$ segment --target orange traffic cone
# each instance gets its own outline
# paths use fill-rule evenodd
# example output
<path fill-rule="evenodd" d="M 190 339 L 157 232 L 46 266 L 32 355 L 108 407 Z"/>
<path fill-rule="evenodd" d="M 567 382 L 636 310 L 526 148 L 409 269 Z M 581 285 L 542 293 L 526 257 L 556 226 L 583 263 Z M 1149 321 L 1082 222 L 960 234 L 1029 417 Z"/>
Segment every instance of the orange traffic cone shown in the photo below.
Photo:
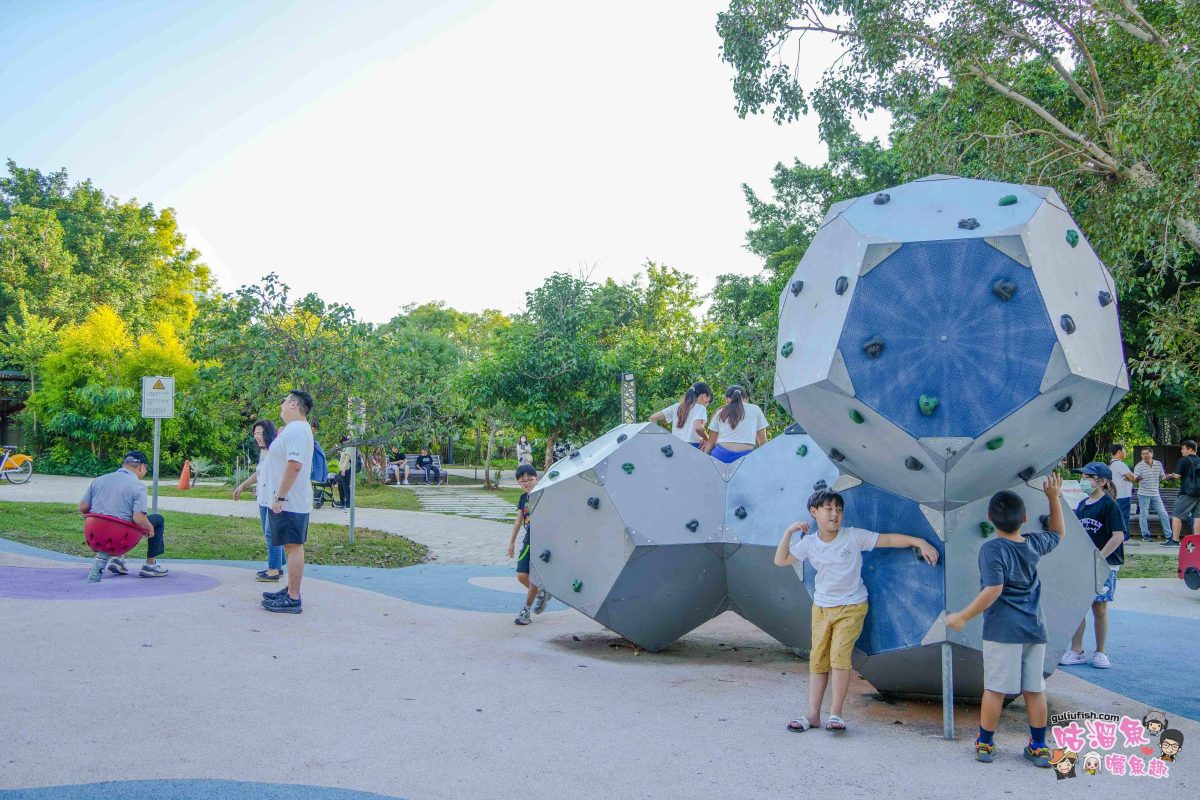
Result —
<path fill-rule="evenodd" d="M 181 472 L 178 484 L 178 489 L 182 490 L 186 490 L 190 488 L 190 461 L 185 460 Z"/>

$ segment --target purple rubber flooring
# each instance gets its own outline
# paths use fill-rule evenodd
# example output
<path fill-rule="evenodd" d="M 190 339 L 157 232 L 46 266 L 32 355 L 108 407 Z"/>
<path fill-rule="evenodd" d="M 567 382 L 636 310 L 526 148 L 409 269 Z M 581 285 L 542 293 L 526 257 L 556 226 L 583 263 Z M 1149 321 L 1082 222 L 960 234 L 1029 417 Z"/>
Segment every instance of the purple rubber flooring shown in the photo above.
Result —
<path fill-rule="evenodd" d="M 157 578 L 139 578 L 132 567 L 129 575 L 118 576 L 108 572 L 100 583 L 87 582 L 88 564 L 77 567 L 53 567 L 49 568 L 0 566 L 0 598 L 46 600 L 81 600 L 126 599 L 142 597 L 156 597 L 206 591 L 219 585 L 219 581 L 211 577 L 172 569 L 168 576 Z"/>

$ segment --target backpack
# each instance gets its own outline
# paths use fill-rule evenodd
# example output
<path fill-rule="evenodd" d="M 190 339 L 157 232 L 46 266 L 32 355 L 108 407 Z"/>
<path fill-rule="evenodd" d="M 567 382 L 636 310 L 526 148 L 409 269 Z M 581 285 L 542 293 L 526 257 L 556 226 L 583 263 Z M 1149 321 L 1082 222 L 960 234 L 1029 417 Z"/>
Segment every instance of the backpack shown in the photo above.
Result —
<path fill-rule="evenodd" d="M 314 437 L 313 444 L 314 448 L 310 473 L 310 481 L 318 483 L 324 483 L 328 478 L 328 472 L 326 455 Z"/>

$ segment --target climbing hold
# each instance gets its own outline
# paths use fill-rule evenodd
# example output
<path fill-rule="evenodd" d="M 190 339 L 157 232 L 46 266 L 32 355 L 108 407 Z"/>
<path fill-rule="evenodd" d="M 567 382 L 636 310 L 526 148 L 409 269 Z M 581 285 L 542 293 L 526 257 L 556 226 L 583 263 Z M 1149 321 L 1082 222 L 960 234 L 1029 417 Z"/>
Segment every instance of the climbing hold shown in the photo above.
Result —
<path fill-rule="evenodd" d="M 887 204 L 890 200 L 890 195 L 887 193 L 882 193 L 882 192 L 875 195 L 873 202 L 876 205 L 883 205 Z"/>
<path fill-rule="evenodd" d="M 808 449 L 806 445 L 801 445 L 796 449 L 796 454 L 801 457 L 805 457 L 807 455 Z"/>
<path fill-rule="evenodd" d="M 673 456 L 673 449 L 671 445 L 667 445 L 659 449 L 665 456 L 669 458 Z"/>
<path fill-rule="evenodd" d="M 861 424 L 865 422 L 865 419 L 861 413 L 856 409 L 849 409 L 849 418 L 857 424 Z"/>
<path fill-rule="evenodd" d="M 578 458 L 581 454 L 579 450 L 574 450 L 570 452 L 569 457 L 571 459 Z"/>
<path fill-rule="evenodd" d="M 551 551 L 548 549 L 542 551 L 539 557 L 543 562 L 548 563 L 551 557 Z"/>
<path fill-rule="evenodd" d="M 791 341 L 787 341 L 781 348 L 781 355 L 786 358 L 790 356 L 794 349 L 793 343 Z"/>
<path fill-rule="evenodd" d="M 1101 290 L 1098 294 L 1098 299 L 1101 306 L 1106 307 L 1113 302 L 1113 297 L 1111 293 L 1105 290 Z"/>
<path fill-rule="evenodd" d="M 918 400 L 919 409 L 924 416 L 930 416 L 936 411 L 940 404 L 940 400 L 935 396 L 921 394 Z"/>
<path fill-rule="evenodd" d="M 734 512 L 735 517 L 739 519 L 743 519 L 747 516 L 747 512 L 744 506 L 738 506 Z"/>
<path fill-rule="evenodd" d="M 1065 314 L 1060 317 L 1060 327 L 1068 334 L 1073 334 L 1076 330 L 1076 325 L 1073 319 L 1070 315 Z"/>
<path fill-rule="evenodd" d="M 848 280 L 844 275 L 837 278 L 835 285 L 835 292 L 838 296 L 844 294 L 848 287 Z"/>
<path fill-rule="evenodd" d="M 1016 204 L 1019 200 L 1015 194 L 1010 194 L 1000 198 L 998 202 L 998 206 L 1008 206 Z"/>
<path fill-rule="evenodd" d="M 1018 476 L 1021 480 L 1026 481 L 1030 480 L 1035 474 L 1036 470 L 1033 466 L 1029 466 L 1018 473 Z"/>
<path fill-rule="evenodd" d="M 1070 410 L 1073 404 L 1073 399 L 1069 396 L 1059 401 L 1055 404 L 1055 408 L 1060 412 L 1065 413 Z"/>
<path fill-rule="evenodd" d="M 582 588 L 583 584 L 581 580 L 575 579 L 572 584 L 572 588 L 574 592 L 580 592 Z"/>
<path fill-rule="evenodd" d="M 1065 239 L 1072 248 L 1076 247 L 1079 241 L 1079 235 L 1077 231 L 1072 229 L 1066 231 Z"/>
<path fill-rule="evenodd" d="M 621 434 L 617 437 L 616 441 L 618 444 L 623 442 L 628 438 L 626 434 Z"/>
<path fill-rule="evenodd" d="M 969 230 L 973 230 L 981 226 L 977 219 L 973 218 L 966 218 L 964 219 L 960 219 L 958 223 L 958 228 Z"/>
<path fill-rule="evenodd" d="M 558 477 L 560 473 L 555 470 L 553 470 L 548 473 L 547 477 L 552 480 Z"/>
<path fill-rule="evenodd" d="M 1050 529 L 1049 524 L 1050 518 L 1048 514 L 1043 515 L 1039 516 L 1039 523 L 1043 531 L 1049 531 Z"/>
<path fill-rule="evenodd" d="M 997 280 L 992 287 L 992 291 L 997 297 L 1003 301 L 1010 301 L 1015 294 L 1017 290 L 1016 284 L 1003 280 Z"/>
<path fill-rule="evenodd" d="M 822 479 L 814 483 L 812 488 L 814 492 L 821 491 L 827 489 L 828 485 L 826 481 Z"/>
<path fill-rule="evenodd" d="M 790 290 L 793 296 L 798 296 L 803 289 L 804 283 L 802 280 L 797 280 L 792 282 L 790 286 Z"/>
<path fill-rule="evenodd" d="M 983 538 L 986 538 L 995 532 L 995 526 L 989 521 L 984 521 L 979 524 L 980 531 Z"/>
<path fill-rule="evenodd" d="M 988 441 L 986 444 L 987 449 L 992 451 L 1000 449 L 1004 445 L 1004 441 L 1003 437 L 997 437 Z"/>
<path fill-rule="evenodd" d="M 885 342 L 880 336 L 876 335 L 863 344 L 863 349 L 870 359 L 876 359 L 883 351 L 885 346 Z"/>
<path fill-rule="evenodd" d="M 906 468 L 912 471 L 918 471 L 922 470 L 924 466 L 922 462 L 911 456 L 906 458 L 905 463 Z"/>
<path fill-rule="evenodd" d="M 622 464 L 622 468 L 627 474 L 631 474 L 634 472 L 635 466 L 633 463 L 627 462 Z"/>
<path fill-rule="evenodd" d="M 694 519 L 685 524 L 686 528 L 693 533 L 696 532 L 699 526 L 699 522 Z"/>
<path fill-rule="evenodd" d="M 593 509 L 599 509 L 600 501 L 598 497 L 589 497 L 587 501 L 587 505 Z"/>
<path fill-rule="evenodd" d="M 829 453 L 829 456 L 833 461 L 841 463 L 845 458 L 845 455 L 843 454 L 835 448 L 832 448 Z"/>

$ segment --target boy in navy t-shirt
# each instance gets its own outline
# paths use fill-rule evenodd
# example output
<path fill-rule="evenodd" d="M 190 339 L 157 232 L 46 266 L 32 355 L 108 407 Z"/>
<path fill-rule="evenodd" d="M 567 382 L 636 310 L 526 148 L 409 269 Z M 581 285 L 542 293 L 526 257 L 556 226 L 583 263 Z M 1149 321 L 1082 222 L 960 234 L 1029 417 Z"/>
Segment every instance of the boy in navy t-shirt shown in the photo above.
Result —
<path fill-rule="evenodd" d="M 1065 529 L 1059 496 L 1063 480 L 1050 474 L 1042 487 L 1049 503 L 1049 531 L 1023 534 L 1019 530 L 1028 518 L 1023 500 L 1012 491 L 1001 491 L 990 499 L 987 516 L 996 529 L 996 537 L 984 543 L 979 552 L 981 591 L 965 609 L 947 615 L 946 625 L 959 632 L 976 615 L 983 613 L 984 694 L 981 704 L 980 730 L 976 743 L 976 760 L 992 763 L 995 753 L 994 734 L 1006 695 L 1021 693 L 1025 699 L 1031 737 L 1022 754 L 1037 767 L 1049 767 L 1050 753 L 1045 740 L 1048 713 L 1043 672 L 1047 635 L 1040 600 L 1040 581 L 1037 569 L 1040 558 L 1054 550 Z"/>
<path fill-rule="evenodd" d="M 549 598 L 548 592 L 530 581 L 530 537 L 531 533 L 530 514 L 528 507 L 530 491 L 537 485 L 537 471 L 532 465 L 524 464 L 518 467 L 515 474 L 518 484 L 523 491 L 518 502 L 517 517 L 514 523 L 507 551 L 507 557 L 514 558 L 516 538 L 523 528 L 524 536 L 517 562 L 517 577 L 522 586 L 526 588 L 526 600 L 524 606 L 514 621 L 518 625 L 528 625 L 531 621 L 530 614 L 531 606 L 534 614 L 542 613 Z"/>

